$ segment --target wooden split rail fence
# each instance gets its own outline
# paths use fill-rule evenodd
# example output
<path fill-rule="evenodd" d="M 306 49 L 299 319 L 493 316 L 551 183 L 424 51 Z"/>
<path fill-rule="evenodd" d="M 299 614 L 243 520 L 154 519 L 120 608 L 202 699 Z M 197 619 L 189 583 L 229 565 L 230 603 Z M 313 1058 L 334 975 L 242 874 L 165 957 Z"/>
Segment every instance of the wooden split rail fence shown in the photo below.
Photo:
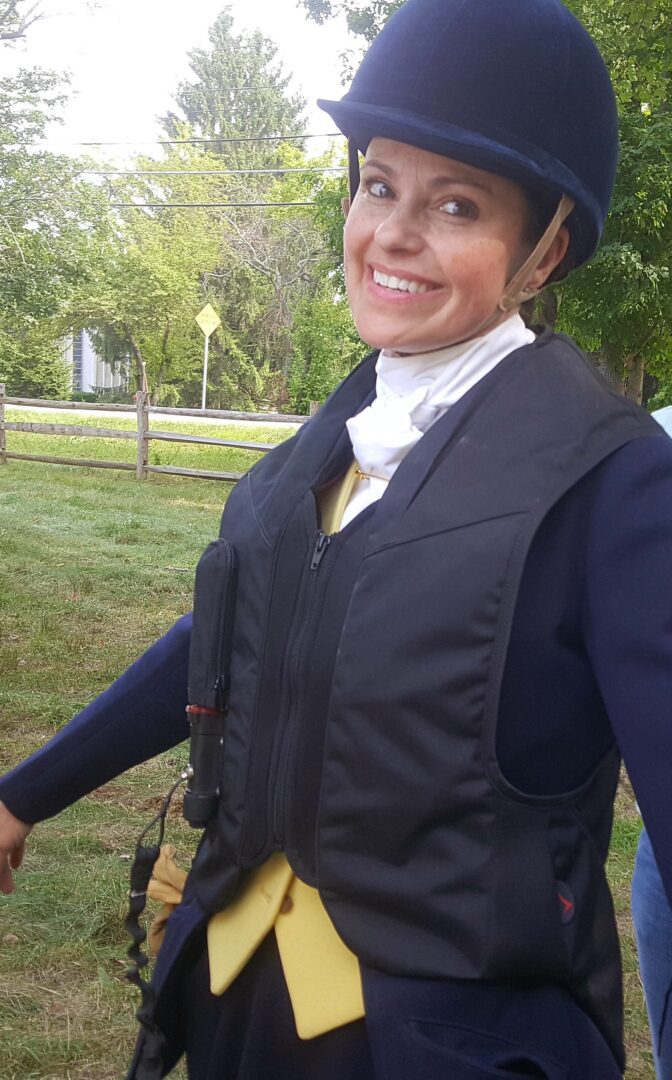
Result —
<path fill-rule="evenodd" d="M 273 448 L 273 444 L 234 440 L 150 429 L 150 414 L 172 415 L 180 418 L 195 417 L 251 421 L 263 423 L 303 423 L 308 417 L 266 413 L 258 414 L 217 410 L 184 409 L 150 406 L 147 393 L 139 392 L 136 396 L 136 405 L 104 404 L 39 400 L 5 396 L 5 384 L 0 383 L 0 464 L 4 464 L 10 459 L 36 461 L 46 463 L 134 471 L 138 480 L 145 480 L 152 472 L 230 481 L 240 480 L 241 474 L 179 467 L 154 465 L 150 463 L 149 445 L 151 441 L 176 442 L 217 446 L 264 452 Z M 6 431 L 16 431 L 50 435 L 60 435 L 135 440 L 137 444 L 136 463 L 120 462 L 19 453 L 7 450 Z M 103 411 L 136 414 L 136 430 L 122 430 L 80 425 L 6 421 L 5 405 L 14 405 L 65 410 Z"/>

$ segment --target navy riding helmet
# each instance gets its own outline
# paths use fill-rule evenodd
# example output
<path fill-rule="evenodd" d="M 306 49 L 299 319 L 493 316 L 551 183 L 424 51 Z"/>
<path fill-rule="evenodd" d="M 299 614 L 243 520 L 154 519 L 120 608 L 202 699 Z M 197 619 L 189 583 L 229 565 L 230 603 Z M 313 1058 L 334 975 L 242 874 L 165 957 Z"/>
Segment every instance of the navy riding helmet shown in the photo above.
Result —
<path fill-rule="evenodd" d="M 461 161 L 514 180 L 553 204 L 565 193 L 576 202 L 568 221 L 570 262 L 576 267 L 590 258 L 599 241 L 611 199 L 618 152 L 618 120 L 614 94 L 605 64 L 587 31 L 559 0 L 408 0 L 387 23 L 366 54 L 347 94 L 339 101 L 318 102 L 362 153 L 374 136 L 389 138 Z"/>

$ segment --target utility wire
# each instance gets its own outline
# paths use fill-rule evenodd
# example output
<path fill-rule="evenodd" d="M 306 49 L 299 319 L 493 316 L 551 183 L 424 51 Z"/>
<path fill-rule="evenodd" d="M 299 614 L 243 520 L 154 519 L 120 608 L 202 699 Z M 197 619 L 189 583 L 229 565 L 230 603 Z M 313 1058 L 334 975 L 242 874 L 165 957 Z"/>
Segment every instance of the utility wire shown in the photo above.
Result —
<path fill-rule="evenodd" d="M 110 203 L 110 207 L 139 209 L 152 208 L 192 208 L 251 207 L 283 207 L 306 206 L 315 206 L 316 202 L 250 202 L 195 203 Z"/>
<path fill-rule="evenodd" d="M 237 86 L 225 86 L 221 88 L 221 92 L 222 96 L 226 92 L 233 92 L 252 91 L 266 89 L 278 89 L 278 87 L 273 84 L 247 84 L 249 85 Z"/>
<path fill-rule="evenodd" d="M 248 169 L 200 170 L 96 170 L 82 169 L 79 175 L 115 176 L 176 176 L 185 175 L 200 176 L 281 174 L 327 172 L 327 171 L 344 173 L 348 171 L 346 166 L 321 166 L 309 168 Z"/>
<path fill-rule="evenodd" d="M 0 143 L 0 147 L 5 148 L 33 146 L 33 147 L 62 146 L 123 146 L 146 145 L 176 145 L 199 144 L 228 144 L 258 142 L 276 142 L 301 141 L 305 139 L 334 137 L 343 134 L 337 131 L 318 134 L 225 137 L 203 138 L 142 140 L 128 141 L 90 141 L 44 140 L 33 142 L 10 142 Z"/>

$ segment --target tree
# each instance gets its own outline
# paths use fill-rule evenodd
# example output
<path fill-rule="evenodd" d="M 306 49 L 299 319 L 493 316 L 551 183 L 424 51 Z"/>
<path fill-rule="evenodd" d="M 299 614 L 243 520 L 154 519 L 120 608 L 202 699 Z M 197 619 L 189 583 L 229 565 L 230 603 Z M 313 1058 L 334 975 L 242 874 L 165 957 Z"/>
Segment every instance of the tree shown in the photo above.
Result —
<path fill-rule="evenodd" d="M 283 74 L 275 45 L 258 31 L 237 35 L 232 32 L 233 20 L 229 8 L 224 8 L 209 32 L 210 50 L 194 49 L 188 54 L 195 81 L 181 83 L 174 98 L 181 114 L 170 112 L 160 121 L 169 138 L 197 137 L 211 139 L 220 136 L 225 139 L 280 136 L 293 137 L 301 134 L 304 126 L 303 110 L 305 99 L 287 94 L 290 77 Z M 230 168 L 273 168 L 279 165 L 279 145 L 276 141 L 228 143 L 223 141 L 210 147 Z"/>
<path fill-rule="evenodd" d="M 0 45 L 11 46 L 26 40 L 28 30 L 37 23 L 45 19 L 62 13 L 62 7 L 57 0 L 0 0 Z M 87 0 L 86 6 L 91 9 L 95 9 L 98 5 L 98 0 Z"/>
<path fill-rule="evenodd" d="M 180 84 L 176 98 L 182 115 L 168 114 L 162 124 L 172 138 L 224 138 L 243 140 L 209 144 L 208 154 L 215 155 L 220 165 L 243 171 L 219 180 L 217 201 L 233 203 L 310 203 L 319 187 L 319 175 L 287 173 L 275 175 L 254 170 L 319 168 L 321 161 L 306 161 L 300 139 L 253 141 L 258 136 L 296 136 L 303 130 L 302 99 L 288 94 L 288 80 L 277 66 L 275 46 L 260 34 L 234 35 L 231 14 L 225 9 L 210 31 L 210 50 L 194 50 L 190 59 L 196 82 Z M 221 209 L 216 219 L 221 238 L 220 261 L 207 275 L 213 301 L 229 334 L 228 358 L 219 357 L 220 333 L 212 340 L 211 365 L 213 380 L 227 378 L 233 345 L 253 363 L 261 379 L 260 404 L 282 405 L 285 400 L 293 353 L 293 320 L 306 296 L 315 294 L 328 244 L 315 211 L 298 207 L 237 206 Z"/>
<path fill-rule="evenodd" d="M 347 301 L 343 294 L 334 291 L 332 282 L 328 281 L 321 285 L 316 294 L 305 299 L 295 312 L 292 336 L 294 351 L 289 387 L 291 406 L 296 413 L 308 413 L 312 401 L 323 402 L 329 394 L 363 357 L 364 351 L 354 325 Z"/>
<path fill-rule="evenodd" d="M 11 43 L 24 38 L 29 27 L 46 16 L 41 10 L 39 0 L 35 4 L 29 0 L 0 0 L 0 42 Z"/>
<path fill-rule="evenodd" d="M 0 304 L 0 376 L 13 394 L 36 396 L 66 396 L 70 388 L 70 371 L 63 358 L 62 338 L 69 325 L 69 302 L 74 289 L 80 287 L 90 273 L 92 248 L 100 231 L 106 228 L 107 212 L 104 194 L 83 181 L 81 173 L 86 163 L 43 151 L 33 145 L 44 138 L 48 122 L 58 119 L 67 95 L 67 82 L 61 75 L 38 68 L 20 68 L 13 77 L 0 77 Z M 21 39 L 35 22 L 44 17 L 43 4 L 16 0 L 0 0 L 0 42 L 6 49 Z"/>
<path fill-rule="evenodd" d="M 594 0 L 568 0 L 568 4 L 595 38 L 610 69 L 618 101 L 621 129 L 621 152 L 614 197 L 601 248 L 590 264 L 558 288 L 559 325 L 573 333 L 584 347 L 593 353 L 616 387 L 641 402 L 644 372 L 650 366 L 663 374 L 667 365 L 672 370 L 672 117 L 670 91 L 672 64 L 672 2 L 659 0 L 652 6 L 640 0 L 610 0 L 597 5 Z"/>
<path fill-rule="evenodd" d="M 288 377 L 293 353 L 292 332 L 294 312 L 307 296 L 313 295 L 332 259 L 318 212 L 300 203 L 314 203 L 323 181 L 320 169 L 332 164 L 332 155 L 307 160 L 302 150 L 284 144 L 281 148 L 281 161 L 287 172 L 272 181 L 264 195 L 264 202 L 286 204 L 276 207 L 231 210 L 226 213 L 223 252 L 229 274 L 228 285 L 238 284 L 239 290 L 255 297 L 257 306 L 256 315 L 248 325 L 247 345 L 253 352 L 269 384 L 276 387 L 275 393 L 281 396 Z M 314 172 L 294 172 L 309 167 Z"/>
<path fill-rule="evenodd" d="M 668 209 L 672 203 L 672 118 L 666 115 L 646 116 L 634 107 L 621 112 L 621 157 L 614 199 L 601 246 L 591 262 L 557 288 L 558 326 L 574 334 L 586 350 L 592 353 L 616 388 L 641 403 L 644 371 L 652 365 L 664 370 L 666 354 L 671 368 L 672 324 L 672 222 Z"/>
<path fill-rule="evenodd" d="M 161 162 L 138 157 L 135 176 L 110 179 L 110 192 L 115 209 L 114 225 L 106 242 L 98 250 L 94 280 L 85 282 L 72 309 L 73 324 L 93 329 L 98 344 L 113 363 L 130 356 L 136 385 L 140 387 L 145 370 L 154 399 L 165 403 L 194 405 L 199 401 L 204 340 L 194 318 L 205 302 L 213 302 L 224 323 L 211 340 L 210 403 L 242 408 L 256 407 L 262 384 L 254 363 L 239 344 L 220 302 L 218 283 L 226 225 L 220 203 L 227 200 L 226 178 L 216 174 L 221 162 L 212 154 L 189 145 L 169 149 Z"/>
<path fill-rule="evenodd" d="M 12 394 L 38 396 L 43 394 L 61 396 L 68 391 L 69 372 L 63 360 L 60 341 L 68 325 L 68 303 L 73 291 L 88 277 L 92 241 L 107 219 L 104 196 L 81 179 L 83 163 L 36 149 L 31 144 L 43 138 L 48 120 L 56 118 L 65 97 L 65 84 L 57 74 L 37 69 L 20 69 L 13 78 L 0 78 L 0 343 L 0 376 Z"/>
<path fill-rule="evenodd" d="M 352 0 L 301 0 L 301 4 L 306 10 L 310 18 L 317 23 L 321 24 L 339 15 L 344 16 L 349 33 L 361 37 L 368 43 L 372 42 L 389 18 L 402 4 L 403 0 Z"/>
<path fill-rule="evenodd" d="M 210 30 L 210 50 L 194 50 L 190 55 L 195 81 L 181 84 L 175 97 L 181 114 L 169 113 L 161 123 L 171 138 L 235 139 L 241 141 L 208 144 L 208 156 L 218 166 L 242 171 L 209 183 L 209 200 L 230 203 L 285 203 L 309 201 L 315 178 L 291 178 L 255 170 L 294 169 L 306 166 L 301 143 L 303 99 L 288 94 L 288 80 L 276 62 L 277 48 L 260 33 L 234 35 L 231 13 L 226 8 Z M 234 392 L 230 374 L 247 358 L 259 375 L 259 404 L 280 405 L 285 398 L 292 351 L 291 331 L 294 308 L 304 294 L 314 288 L 314 271 L 325 245 L 309 210 L 237 205 L 211 214 L 221 240 L 219 264 L 208 269 L 208 288 L 226 329 L 214 336 L 211 351 L 212 380 L 229 399 Z M 284 143 L 277 135 L 292 139 Z"/>

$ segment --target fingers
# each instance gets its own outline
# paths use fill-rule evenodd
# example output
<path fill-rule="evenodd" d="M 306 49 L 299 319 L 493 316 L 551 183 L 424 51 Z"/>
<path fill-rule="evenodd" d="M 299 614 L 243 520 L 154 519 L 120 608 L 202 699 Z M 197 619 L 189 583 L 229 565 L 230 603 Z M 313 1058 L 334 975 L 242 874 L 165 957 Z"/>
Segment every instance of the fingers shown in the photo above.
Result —
<path fill-rule="evenodd" d="M 17 869 L 21 866 L 25 852 L 25 840 L 21 840 L 10 852 L 4 851 L 0 853 L 0 893 L 9 894 L 16 890 L 12 871 Z"/>
<path fill-rule="evenodd" d="M 26 838 L 32 830 L 32 826 L 21 821 L 12 814 L 2 801 L 0 801 L 0 893 L 8 894 L 14 891 L 15 886 L 12 872 L 20 867 L 24 858 Z"/>
<path fill-rule="evenodd" d="M 9 863 L 11 869 L 18 869 L 22 864 L 25 851 L 25 841 L 21 841 L 17 846 L 10 854 Z"/>
<path fill-rule="evenodd" d="M 10 868 L 7 856 L 3 855 L 0 858 L 0 893 L 9 894 L 13 892 L 15 888 L 12 872 Z"/>

